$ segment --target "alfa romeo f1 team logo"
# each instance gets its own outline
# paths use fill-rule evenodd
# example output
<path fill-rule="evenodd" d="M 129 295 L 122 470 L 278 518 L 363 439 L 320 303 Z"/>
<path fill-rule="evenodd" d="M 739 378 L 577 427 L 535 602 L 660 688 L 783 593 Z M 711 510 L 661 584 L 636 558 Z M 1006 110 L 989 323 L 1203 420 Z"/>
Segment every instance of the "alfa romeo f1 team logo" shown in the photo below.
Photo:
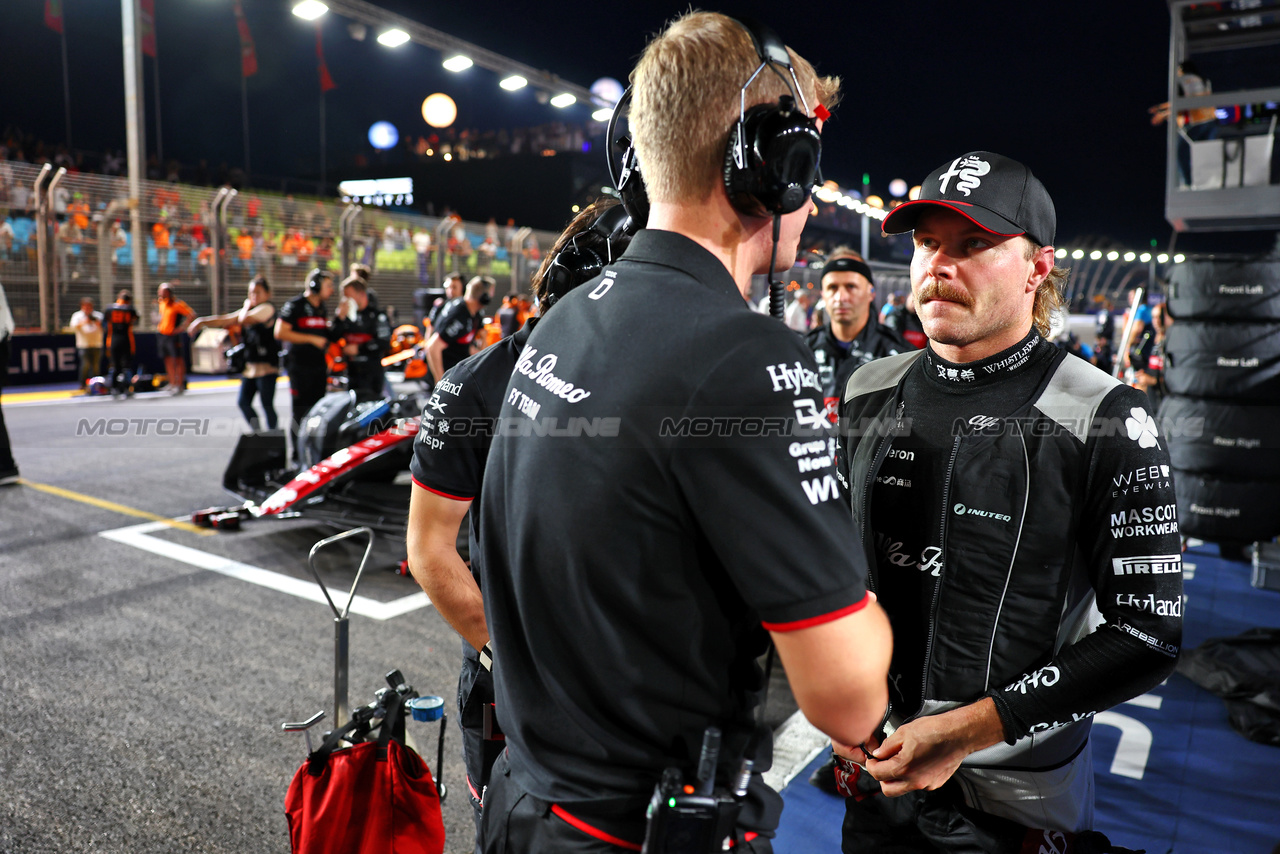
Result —
<path fill-rule="evenodd" d="M 951 177 L 959 177 L 955 189 L 967 196 L 981 184 L 981 177 L 990 172 L 990 164 L 975 157 L 956 158 L 948 170 L 942 174 L 940 181 L 940 193 L 946 194 Z"/>

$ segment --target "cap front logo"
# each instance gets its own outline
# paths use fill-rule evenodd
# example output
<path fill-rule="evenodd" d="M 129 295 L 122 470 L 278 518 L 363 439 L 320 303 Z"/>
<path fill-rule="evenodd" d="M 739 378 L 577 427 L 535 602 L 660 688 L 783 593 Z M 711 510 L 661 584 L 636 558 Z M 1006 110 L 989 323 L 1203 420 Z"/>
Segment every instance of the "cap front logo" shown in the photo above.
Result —
<path fill-rule="evenodd" d="M 940 193 L 946 194 L 949 181 L 953 177 L 960 177 L 955 189 L 963 193 L 967 196 L 981 184 L 981 177 L 989 173 L 991 168 L 989 163 L 974 157 L 965 157 L 956 159 L 948 170 L 941 175 L 940 186 Z"/>

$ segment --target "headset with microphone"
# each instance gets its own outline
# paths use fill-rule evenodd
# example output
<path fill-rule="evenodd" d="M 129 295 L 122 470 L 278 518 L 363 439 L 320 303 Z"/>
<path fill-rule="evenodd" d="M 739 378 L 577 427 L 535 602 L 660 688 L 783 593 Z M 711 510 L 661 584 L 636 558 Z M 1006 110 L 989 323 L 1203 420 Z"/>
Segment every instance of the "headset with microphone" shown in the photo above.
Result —
<path fill-rule="evenodd" d="M 312 269 L 308 274 L 304 286 L 307 293 L 312 294 L 317 294 L 321 292 L 324 280 L 333 280 L 333 276 L 331 272 L 317 267 Z"/>
<path fill-rule="evenodd" d="M 729 134 L 723 165 L 723 179 L 728 199 L 735 209 L 749 216 L 773 217 L 773 257 L 770 263 L 770 313 L 781 320 L 784 309 L 784 286 L 772 276 L 780 233 L 780 216 L 799 210 L 808 202 L 812 188 L 823 181 L 820 169 L 821 141 L 816 120 L 829 116 L 820 104 L 810 110 L 784 42 L 769 28 L 753 20 L 730 18 L 747 32 L 760 63 L 740 90 L 740 114 Z M 649 202 L 634 144 L 629 137 L 620 137 L 615 144 L 623 149 L 621 172 L 616 174 L 612 155 L 607 152 L 609 175 L 635 229 L 644 227 L 648 216 Z M 746 91 L 756 78 L 768 69 L 784 81 L 789 91 L 777 100 L 745 108 Z M 631 87 L 627 88 L 615 108 L 608 124 L 608 138 L 612 141 L 619 118 L 631 99 Z"/>
<path fill-rule="evenodd" d="M 796 211 L 805 205 L 813 187 L 822 180 L 819 166 L 821 143 L 816 120 L 801 89 L 786 46 L 771 29 L 748 19 L 734 19 L 748 34 L 761 62 L 740 90 L 740 116 L 731 131 L 725 153 L 723 175 L 729 200 L 738 211 L 755 216 L 778 216 Z M 790 94 L 781 96 L 776 103 L 761 103 L 747 109 L 744 101 L 748 87 L 766 69 L 773 71 L 787 86 Z M 796 109 L 797 99 L 803 109 Z"/>

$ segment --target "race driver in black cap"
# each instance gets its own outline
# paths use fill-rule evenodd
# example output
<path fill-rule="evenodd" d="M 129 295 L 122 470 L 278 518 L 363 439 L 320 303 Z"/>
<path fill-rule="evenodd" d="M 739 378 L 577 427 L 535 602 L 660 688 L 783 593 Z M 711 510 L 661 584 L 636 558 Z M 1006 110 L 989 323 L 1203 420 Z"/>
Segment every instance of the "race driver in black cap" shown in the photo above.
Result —
<path fill-rule="evenodd" d="M 1089 735 L 1092 715 L 1154 688 L 1173 671 L 1181 638 L 1181 562 L 1174 493 L 1167 450 L 1142 394 L 1044 340 L 1067 272 L 1054 266 L 1055 210 L 1046 189 L 1023 164 L 991 152 L 975 151 L 947 161 L 923 182 L 920 198 L 897 207 L 883 222 L 886 233 L 914 232 L 911 281 L 928 344 L 925 350 L 877 360 L 852 374 L 840 411 L 846 429 L 839 458 L 876 591 L 893 624 L 894 651 L 889 684 L 896 732 L 841 753 L 865 766 L 866 774 L 845 765 L 848 799 L 842 846 L 846 853 L 894 850 L 985 852 L 1113 850 L 1093 828 L 1093 776 Z"/>
<path fill-rule="evenodd" d="M 861 256 L 846 247 L 837 247 L 828 258 L 821 276 L 821 291 L 828 322 L 806 334 L 805 342 L 814 353 L 828 416 L 835 421 L 840 393 L 854 370 L 872 360 L 914 349 L 894 330 L 880 323 L 872 309 L 875 293 L 873 272 Z"/>

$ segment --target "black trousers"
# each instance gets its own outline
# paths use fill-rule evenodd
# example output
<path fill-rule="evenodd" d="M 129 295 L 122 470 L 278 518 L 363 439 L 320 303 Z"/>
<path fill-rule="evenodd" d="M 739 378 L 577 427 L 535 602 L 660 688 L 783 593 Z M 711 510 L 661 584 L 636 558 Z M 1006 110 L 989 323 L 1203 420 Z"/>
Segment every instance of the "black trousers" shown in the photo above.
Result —
<path fill-rule="evenodd" d="M 472 655 L 464 655 L 458 686 L 458 723 L 462 739 L 462 747 L 469 801 L 472 807 L 476 830 L 476 852 L 481 852 L 482 795 L 489 784 L 493 765 L 502 752 L 505 744 L 503 740 L 487 740 L 484 736 L 485 708 L 492 708 L 495 699 L 492 674 L 481 666 L 473 651 Z"/>
<path fill-rule="evenodd" d="M 965 805 L 958 784 L 950 782 L 933 792 L 913 792 L 897 798 L 887 798 L 878 793 L 878 784 L 866 773 L 858 780 L 859 792 L 870 796 L 860 801 L 852 797 L 846 799 L 846 814 L 842 828 L 842 854 L 1014 854 L 1019 854 L 1029 829 L 1011 821 L 974 810 Z"/>
<path fill-rule="evenodd" d="M 116 339 L 112 344 L 110 351 L 110 385 L 113 393 L 132 390 L 132 382 L 135 358 L 132 343 L 126 339 Z"/>
<path fill-rule="evenodd" d="M 318 365 L 293 361 L 288 364 L 288 373 L 292 403 L 290 431 L 296 456 L 298 432 L 302 420 L 313 406 L 323 398 L 326 392 L 327 374 L 327 366 L 322 362 Z"/>
<path fill-rule="evenodd" d="M 568 819 L 553 805 L 524 791 L 510 776 L 509 754 L 504 752 L 494 764 L 484 805 L 481 854 L 616 854 L 628 850 L 639 851 L 644 837 L 645 824 L 642 810 L 622 821 L 602 820 L 572 805 L 568 806 Z M 732 848 L 736 854 L 773 854 L 771 838 L 757 837 Z M 595 835 L 576 826 L 571 821 L 585 822 L 595 828 Z M 625 844 L 618 844 L 599 837 L 603 832 Z"/>

